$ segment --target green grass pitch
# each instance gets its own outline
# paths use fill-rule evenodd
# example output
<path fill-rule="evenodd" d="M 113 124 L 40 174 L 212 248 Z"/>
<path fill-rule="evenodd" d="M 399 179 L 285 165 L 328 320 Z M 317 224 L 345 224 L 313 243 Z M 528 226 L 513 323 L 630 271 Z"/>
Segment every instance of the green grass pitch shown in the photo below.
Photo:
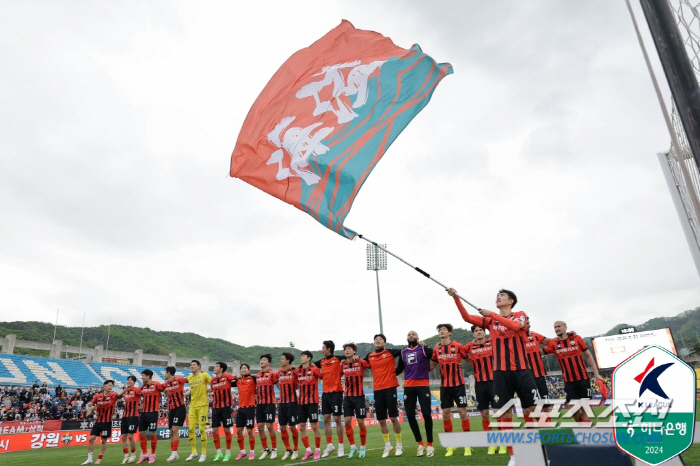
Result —
<path fill-rule="evenodd" d="M 367 456 L 363 459 L 332 456 L 318 461 L 327 462 L 327 466 L 349 463 L 364 463 L 369 466 L 380 462 L 398 466 L 424 465 L 428 463 L 436 465 L 453 465 L 458 464 L 480 466 L 506 466 L 510 455 L 487 455 L 487 448 L 473 448 L 473 456 L 465 457 L 461 448 L 451 458 L 444 457 L 446 449 L 440 446 L 437 434 L 444 431 L 442 421 L 434 421 L 435 447 L 435 456 L 431 458 L 415 457 L 417 445 L 407 423 L 402 424 L 404 451 L 403 457 L 381 458 L 383 442 L 379 426 L 368 427 L 367 444 Z M 0 466 L 16 465 L 46 465 L 50 466 L 79 465 L 87 458 L 87 447 L 64 447 L 33 451 L 0 453 Z M 120 465 L 123 458 L 120 444 L 109 444 L 102 465 Z M 683 454 L 682 458 L 686 465 L 700 465 L 700 444 L 695 444 Z M 166 464 L 166 460 L 170 453 L 170 441 L 158 441 L 156 464 Z M 200 464 L 195 462 L 190 463 L 184 462 L 190 451 L 188 439 L 180 439 L 179 451 L 180 458 L 175 464 Z M 294 461 L 265 460 L 265 464 L 276 465 L 296 465 L 315 462 L 311 459 L 303 462 L 299 459 Z M 250 463 L 247 459 L 237 462 L 233 461 L 239 450 L 234 436 L 232 448 L 232 459 L 228 464 L 245 464 Z M 213 440 L 208 438 L 207 463 L 211 463 L 215 455 Z M 482 431 L 480 418 L 474 416 L 471 420 L 472 431 Z M 284 452 L 284 446 L 278 433 L 278 450 L 280 458 Z M 263 451 L 258 437 L 256 444 L 256 457 Z M 452 421 L 456 431 L 460 431 L 459 420 Z M 100 447 L 97 443 L 94 458 L 96 459 Z M 359 442 L 359 434 L 355 428 L 355 440 Z M 394 436 L 392 432 L 389 438 L 394 445 Z M 325 437 L 322 441 L 322 448 L 325 448 Z M 304 449 L 299 441 L 300 453 Z M 420 422 L 421 430 L 424 434 L 423 425 Z M 222 447 L 226 447 L 222 436 Z M 138 443 L 136 451 L 141 451 Z M 198 438 L 197 443 L 199 449 L 200 443 Z"/>

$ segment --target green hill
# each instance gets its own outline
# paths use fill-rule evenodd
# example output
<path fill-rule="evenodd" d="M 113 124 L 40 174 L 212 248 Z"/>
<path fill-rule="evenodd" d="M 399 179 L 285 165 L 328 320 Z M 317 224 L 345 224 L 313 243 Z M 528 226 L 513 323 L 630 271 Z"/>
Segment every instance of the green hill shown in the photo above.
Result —
<path fill-rule="evenodd" d="M 144 328 L 116 325 L 111 325 L 109 349 L 120 351 L 132 351 L 140 347 L 146 353 L 165 355 L 174 352 L 180 355 L 194 355 L 207 356 L 212 360 L 222 360 L 226 361 L 239 360 L 243 362 L 256 363 L 261 354 L 271 353 L 275 360 L 289 348 L 254 346 L 246 347 L 222 339 L 208 338 L 193 333 L 163 332 Z M 639 325 L 618 324 L 603 335 L 617 334 L 620 328 L 634 326 L 638 332 L 670 326 L 678 348 L 690 348 L 696 343 L 700 342 L 700 307 L 667 318 L 663 317 L 655 318 Z M 14 321 L 16 322 L 0 322 L 0 336 L 16 334 L 18 339 L 49 343 L 52 339 L 54 327 L 51 323 Z M 83 348 L 93 348 L 101 344 L 106 346 L 108 326 L 85 327 L 83 338 Z M 80 344 L 81 327 L 57 326 L 56 338 L 67 344 L 76 346 Z M 470 331 L 462 328 L 456 328 L 451 339 L 464 343 L 471 341 L 473 337 Z M 373 349 L 373 343 L 357 343 L 359 355 L 364 356 Z M 17 348 L 16 352 L 20 354 L 33 354 L 44 356 L 49 354 Z M 433 346 L 439 341 L 439 337 L 435 335 L 424 340 L 428 345 Z M 559 368 L 552 355 L 548 355 L 547 364 L 553 369 Z M 403 346 L 402 341 L 399 345 L 387 344 L 387 348 L 399 348 Z M 590 345 L 592 337 L 584 337 L 585 342 Z M 313 358 L 321 358 L 321 353 L 316 351 Z M 338 347 L 335 354 L 342 354 L 342 348 Z"/>

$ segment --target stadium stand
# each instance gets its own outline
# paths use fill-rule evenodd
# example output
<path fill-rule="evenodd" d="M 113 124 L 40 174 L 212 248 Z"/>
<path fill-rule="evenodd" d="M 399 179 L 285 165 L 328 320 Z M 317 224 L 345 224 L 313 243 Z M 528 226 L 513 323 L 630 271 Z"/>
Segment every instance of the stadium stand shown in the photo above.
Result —
<path fill-rule="evenodd" d="M 81 361 L 58 359 L 52 359 L 40 357 L 6 354 L 1 354 L 0 359 L 0 384 L 9 385 L 32 385 L 35 381 L 46 382 L 48 386 L 55 386 L 59 384 L 65 387 L 79 387 L 100 386 L 103 382 L 94 372 Z"/>
<path fill-rule="evenodd" d="M 152 367 L 137 365 L 127 365 L 93 362 L 88 363 L 103 380 L 113 379 L 119 388 L 125 384 L 128 376 L 135 375 L 140 386 L 141 372 L 146 369 L 151 369 L 154 373 L 153 380 L 159 382 L 165 382 L 165 368 L 161 367 Z M 189 373 L 189 369 L 184 373 L 182 369 L 178 369 L 175 375 L 186 377 Z"/>

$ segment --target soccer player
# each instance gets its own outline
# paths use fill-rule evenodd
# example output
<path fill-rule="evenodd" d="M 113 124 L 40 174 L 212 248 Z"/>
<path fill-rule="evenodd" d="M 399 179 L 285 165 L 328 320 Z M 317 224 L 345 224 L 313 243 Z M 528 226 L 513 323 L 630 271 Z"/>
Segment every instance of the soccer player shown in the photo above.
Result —
<path fill-rule="evenodd" d="M 161 383 L 152 380 L 153 375 L 153 371 L 149 369 L 145 369 L 142 373 L 142 384 L 140 391 L 142 398 L 141 414 L 139 421 L 139 434 L 142 453 L 140 459 L 136 464 L 141 464 L 147 461 L 151 464 L 155 462 L 157 445 L 157 426 L 158 416 L 161 399 L 161 394 L 164 388 Z M 147 435 L 150 436 L 151 448 L 151 455 L 147 453 L 148 444 Z"/>
<path fill-rule="evenodd" d="M 213 392 L 212 421 L 212 435 L 217 453 L 213 461 L 229 461 L 231 456 L 231 448 L 232 440 L 231 427 L 233 426 L 232 409 L 233 400 L 231 395 L 232 383 L 236 379 L 234 375 L 226 373 L 228 365 L 224 362 L 217 362 L 214 367 L 214 376 L 211 381 L 211 387 L 210 391 Z M 219 430 L 221 425 L 224 429 L 226 446 L 226 455 L 222 454 L 220 446 L 220 437 Z"/>
<path fill-rule="evenodd" d="M 298 421 L 300 426 L 302 442 L 306 449 L 305 453 L 301 460 L 307 460 L 312 456 L 312 452 L 309 444 L 306 423 L 310 423 L 314 432 L 315 448 L 313 455 L 314 460 L 320 459 L 321 455 L 320 445 L 321 443 L 321 436 L 320 429 L 318 425 L 318 380 L 323 378 L 321 371 L 316 367 L 312 367 L 310 363 L 313 356 L 311 352 L 307 350 L 301 353 L 300 359 L 301 365 L 297 371 L 297 378 L 299 387 L 298 406 Z"/>
<path fill-rule="evenodd" d="M 525 329 L 526 329 L 525 348 L 529 363 L 532 369 L 540 399 L 548 400 L 548 390 L 546 380 L 546 372 L 542 358 L 541 345 L 547 345 L 552 339 L 531 331 L 530 319 L 527 317 Z M 543 406 L 543 411 L 550 411 L 551 405 L 547 404 Z M 546 425 L 546 418 L 540 418 L 540 425 Z"/>
<path fill-rule="evenodd" d="M 140 389 L 135 385 L 138 379 L 133 375 L 129 375 L 127 379 L 126 385 L 124 389 L 117 397 L 124 400 L 124 413 L 121 422 L 121 429 L 124 458 L 121 464 L 132 463 L 136 460 L 136 445 L 134 436 L 138 428 L 139 420 L 139 403 L 141 396 Z M 129 441 L 131 445 L 131 455 L 129 455 Z"/>
<path fill-rule="evenodd" d="M 101 438 L 101 445 L 100 452 L 95 464 L 100 464 L 105 452 L 108 440 L 111 436 L 112 428 L 112 419 L 116 403 L 118 399 L 118 395 L 112 391 L 114 380 L 106 380 L 103 385 L 103 392 L 95 395 L 92 400 L 87 406 L 89 416 L 96 407 L 97 411 L 97 418 L 90 432 L 87 460 L 81 464 L 85 465 L 93 463 L 93 454 L 95 442 L 98 436 Z"/>
<path fill-rule="evenodd" d="M 341 417 L 341 411 L 343 404 L 343 387 L 341 381 L 341 361 L 345 359 L 345 356 L 334 356 L 335 343 L 331 340 L 323 341 L 322 347 L 323 359 L 312 364 L 320 368 L 323 375 L 322 412 L 324 419 L 324 431 L 327 443 L 326 449 L 323 451 L 322 458 L 328 457 L 335 449 L 332 442 L 332 428 L 331 417 L 333 417 L 336 423 L 336 430 L 339 442 L 337 455 L 340 457 L 344 456 L 344 450 Z"/>
<path fill-rule="evenodd" d="M 440 324 L 436 327 L 440 338 L 440 344 L 436 345 L 431 358 L 430 371 L 439 365 L 441 374 L 440 397 L 443 416 L 443 423 L 445 432 L 453 432 L 451 408 L 456 404 L 461 421 L 463 431 L 470 432 L 470 424 L 466 410 L 467 402 L 466 397 L 465 380 L 461 370 L 461 360 L 467 357 L 466 347 L 450 339 L 454 329 L 450 323 Z M 445 456 L 452 456 L 456 452 L 456 447 L 448 447 Z M 464 456 L 470 456 L 472 452 L 470 447 L 465 447 Z"/>
<path fill-rule="evenodd" d="M 298 458 L 298 433 L 297 429 L 298 419 L 297 391 L 298 377 L 297 371 L 293 369 L 292 364 L 295 358 L 293 354 L 284 351 L 280 359 L 281 368 L 278 372 L 278 387 L 280 391 L 280 400 L 278 417 L 282 438 L 286 451 L 282 459 L 284 460 L 290 458 L 293 460 Z M 289 442 L 289 434 L 287 430 L 288 426 L 292 434 L 294 447 L 293 452 Z"/>
<path fill-rule="evenodd" d="M 453 297 L 463 319 L 467 322 L 489 330 L 493 348 L 493 383 L 495 407 L 498 409 L 511 402 L 517 392 L 523 408 L 525 423 L 531 422 L 530 414 L 535 408 L 535 399 L 539 398 L 533 374 L 525 354 L 525 324 L 528 316 L 523 312 L 511 311 L 517 303 L 517 297 L 511 290 L 500 289 L 495 300 L 499 313 L 483 309 L 478 310 L 482 316 L 474 316 L 469 314 L 462 304 L 455 289 L 450 288 L 445 291 Z M 503 423 L 501 430 L 513 429 L 509 425 L 512 420 L 512 407 L 501 416 Z M 507 447 L 511 456 L 507 466 L 515 466 L 515 459 L 512 452 L 512 447 Z"/>
<path fill-rule="evenodd" d="M 475 393 L 477 404 L 477 408 L 481 414 L 483 431 L 491 431 L 489 416 L 489 408 L 495 406 L 493 390 L 493 348 L 490 340 L 487 340 L 485 330 L 481 327 L 472 324 L 471 331 L 475 339 L 466 345 L 465 348 L 467 355 L 466 361 L 474 367 L 475 387 Z M 488 447 L 487 454 L 492 455 L 496 453 L 497 447 Z M 499 454 L 504 454 L 508 451 L 504 445 L 497 449 Z"/>
<path fill-rule="evenodd" d="M 170 430 L 171 448 L 171 455 L 166 461 L 171 463 L 179 459 L 178 453 L 179 441 L 179 428 L 183 426 L 187 412 L 184 402 L 184 386 L 187 382 L 187 378 L 175 376 L 176 370 L 175 366 L 168 366 L 165 370 L 166 383 L 163 383 L 164 391 L 167 397 L 168 421 L 168 426 Z"/>
<path fill-rule="evenodd" d="M 580 336 L 567 336 L 567 324 L 562 321 L 556 321 L 553 326 L 558 339 L 551 340 L 543 350 L 544 354 L 554 353 L 561 367 L 565 383 L 566 403 L 576 399 L 591 398 L 591 384 L 582 355 L 585 355 L 587 361 L 593 372 L 596 379 L 603 380 L 599 373 L 593 356 Z M 574 416 L 575 422 L 590 421 L 582 407 Z"/>
<path fill-rule="evenodd" d="M 255 434 L 254 430 L 255 418 L 255 407 L 256 379 L 250 375 L 250 365 L 243 363 L 240 367 L 240 377 L 237 377 L 233 384 L 238 388 L 239 402 L 238 410 L 236 416 L 237 439 L 240 450 L 239 454 L 235 460 L 239 461 L 247 455 L 244 446 L 244 440 L 243 429 L 246 428 L 249 439 L 250 452 L 248 459 L 255 460 Z"/>
<path fill-rule="evenodd" d="M 353 415 L 356 419 L 358 424 L 360 436 L 360 444 L 359 457 L 364 459 L 366 452 L 365 444 L 366 442 L 366 428 L 364 420 L 366 417 L 365 395 L 363 386 L 365 370 L 370 367 L 366 360 L 355 358 L 357 351 L 357 346 L 353 343 L 346 343 L 343 347 L 345 358 L 341 363 L 341 370 L 342 374 L 345 379 L 345 390 L 343 402 L 343 412 L 345 420 L 345 429 L 350 445 L 350 450 L 347 458 L 352 458 L 358 450 L 355 445 L 354 432 L 352 426 L 352 421 Z"/>
<path fill-rule="evenodd" d="M 434 456 L 433 437 L 433 422 L 431 414 L 431 396 L 429 385 L 430 361 L 433 353 L 433 349 L 420 343 L 417 332 L 410 330 L 407 336 L 408 347 L 401 350 L 401 358 L 397 369 L 400 373 L 402 367 L 404 372 L 404 403 L 409 425 L 418 444 L 417 456 L 421 458 L 424 454 L 428 457 Z M 424 422 L 427 446 L 423 441 L 417 419 L 416 410 L 417 403 L 419 403 Z"/>
<path fill-rule="evenodd" d="M 275 459 L 277 455 L 276 440 L 276 436 L 273 424 L 275 419 L 276 409 L 276 398 L 274 390 L 274 386 L 277 382 L 278 374 L 270 369 L 270 366 L 272 358 L 271 354 L 263 354 L 260 358 L 261 371 L 255 374 L 257 390 L 256 415 L 260 438 L 263 448 L 263 452 L 260 457 L 261 460 L 266 458 Z M 265 431 L 265 427 L 270 437 L 272 449 L 271 451 L 268 447 L 267 437 Z"/>
<path fill-rule="evenodd" d="M 400 349 L 385 349 L 386 337 L 382 334 L 378 334 L 373 337 L 375 350 L 366 356 L 365 360 L 369 362 L 372 371 L 376 416 L 380 424 L 385 446 L 382 457 L 387 457 L 394 449 L 389 440 L 389 432 L 386 421 L 388 416 L 391 421 L 396 440 L 396 447 L 395 456 L 401 456 L 403 452 L 401 437 L 401 425 L 398 419 L 398 406 L 397 389 L 398 385 L 397 372 L 394 359 L 402 354 Z"/>
<path fill-rule="evenodd" d="M 199 425 L 202 453 L 198 462 L 204 462 L 206 459 L 206 450 L 207 442 L 206 427 L 208 420 L 209 401 L 208 400 L 208 389 L 207 385 L 211 386 L 211 378 L 208 373 L 201 370 L 201 363 L 197 360 L 192 360 L 190 366 L 191 374 L 186 377 L 190 388 L 189 429 L 189 440 L 191 448 L 191 453 L 185 461 L 190 461 L 198 456 L 196 445 L 196 436 L 195 427 Z"/>

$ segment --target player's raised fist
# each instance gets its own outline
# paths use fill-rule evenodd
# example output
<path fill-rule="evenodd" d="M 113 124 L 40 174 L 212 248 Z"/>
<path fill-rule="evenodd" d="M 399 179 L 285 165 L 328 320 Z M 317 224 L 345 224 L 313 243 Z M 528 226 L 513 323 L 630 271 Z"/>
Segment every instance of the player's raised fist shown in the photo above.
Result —
<path fill-rule="evenodd" d="M 450 288 L 446 289 L 447 293 L 452 297 L 455 297 L 457 295 L 457 291 L 453 288 Z"/>

